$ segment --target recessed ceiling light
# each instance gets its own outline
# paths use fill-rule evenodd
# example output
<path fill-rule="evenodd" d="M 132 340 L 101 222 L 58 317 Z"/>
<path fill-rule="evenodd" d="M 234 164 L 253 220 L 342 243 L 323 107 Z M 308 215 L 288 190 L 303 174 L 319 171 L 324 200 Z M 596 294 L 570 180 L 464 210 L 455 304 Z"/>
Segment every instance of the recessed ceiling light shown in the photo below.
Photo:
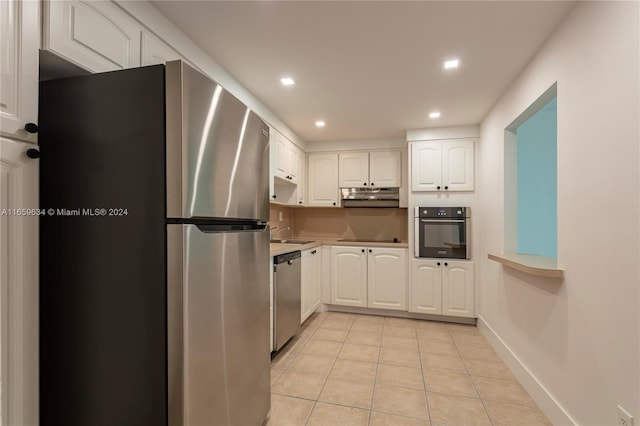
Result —
<path fill-rule="evenodd" d="M 446 60 L 443 65 L 443 68 L 446 69 L 453 69 L 458 68 L 459 64 L 459 59 L 452 59 L 450 60 Z"/>
<path fill-rule="evenodd" d="M 436 111 L 429 113 L 429 118 L 434 119 L 439 118 L 441 115 L 441 113 L 437 111 Z"/>
<path fill-rule="evenodd" d="M 318 127 L 325 127 L 326 123 L 324 121 L 320 120 L 319 120 L 315 122 L 315 126 Z"/>
<path fill-rule="evenodd" d="M 284 77 L 280 79 L 281 84 L 282 84 L 285 86 L 290 86 L 295 84 L 295 81 L 290 77 Z"/>

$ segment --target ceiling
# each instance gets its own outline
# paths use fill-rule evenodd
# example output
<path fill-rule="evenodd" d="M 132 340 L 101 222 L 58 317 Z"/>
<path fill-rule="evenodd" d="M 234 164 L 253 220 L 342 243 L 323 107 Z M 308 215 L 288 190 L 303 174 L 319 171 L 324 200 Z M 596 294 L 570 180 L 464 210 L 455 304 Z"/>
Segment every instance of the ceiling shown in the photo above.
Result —
<path fill-rule="evenodd" d="M 256 1 L 163 1 L 150 2 L 259 99 L 305 141 L 316 141 L 403 137 L 407 129 L 478 124 L 564 18 L 574 3 L 562 1 L 525 1 L 495 2 L 471 1 Z M 443 70 L 443 61 L 454 57 L 460 58 L 460 68 L 453 70 Z M 278 79 L 289 75 L 296 80 L 295 86 L 283 87 Z M 441 118 L 429 119 L 428 113 L 440 110 Z M 326 121 L 326 128 L 317 128 L 314 123 L 320 119 Z"/>

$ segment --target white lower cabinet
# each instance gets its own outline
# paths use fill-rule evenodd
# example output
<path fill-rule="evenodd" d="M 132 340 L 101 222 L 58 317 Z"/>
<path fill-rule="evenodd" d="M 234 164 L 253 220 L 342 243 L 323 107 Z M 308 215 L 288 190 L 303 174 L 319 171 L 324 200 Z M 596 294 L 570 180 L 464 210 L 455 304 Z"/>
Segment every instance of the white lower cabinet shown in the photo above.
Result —
<path fill-rule="evenodd" d="M 406 293 L 406 249 L 377 247 L 331 246 L 331 303 L 337 305 L 400 310 L 407 310 Z"/>
<path fill-rule="evenodd" d="M 38 160 L 28 158 L 25 152 L 34 145 L 0 137 L 0 328 L 0 345 L 2 352 L 0 359 L 0 376 L 2 384 L 2 407 L 1 416 L 3 425 L 38 425 L 38 268 L 33 266 L 38 264 L 38 234 L 39 218 L 37 214 L 38 202 Z"/>
<path fill-rule="evenodd" d="M 410 312 L 465 317 L 475 317 L 474 304 L 473 262 L 442 259 L 411 259 L 411 301 Z"/>
<path fill-rule="evenodd" d="M 301 324 L 310 316 L 314 313 L 319 306 L 321 301 L 321 279 L 322 267 L 320 247 L 304 250 L 301 254 Z"/>

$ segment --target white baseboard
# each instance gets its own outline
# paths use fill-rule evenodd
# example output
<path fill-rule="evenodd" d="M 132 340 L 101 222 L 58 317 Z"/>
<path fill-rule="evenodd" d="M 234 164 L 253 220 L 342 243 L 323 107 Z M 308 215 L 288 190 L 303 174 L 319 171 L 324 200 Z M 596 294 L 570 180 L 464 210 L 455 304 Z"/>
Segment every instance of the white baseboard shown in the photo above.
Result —
<path fill-rule="evenodd" d="M 560 404 L 545 387 L 522 362 L 518 357 L 500 337 L 495 332 L 480 315 L 477 320 L 477 326 L 482 335 L 487 339 L 498 355 L 502 359 L 529 394 L 552 423 L 554 425 L 578 425 Z"/>

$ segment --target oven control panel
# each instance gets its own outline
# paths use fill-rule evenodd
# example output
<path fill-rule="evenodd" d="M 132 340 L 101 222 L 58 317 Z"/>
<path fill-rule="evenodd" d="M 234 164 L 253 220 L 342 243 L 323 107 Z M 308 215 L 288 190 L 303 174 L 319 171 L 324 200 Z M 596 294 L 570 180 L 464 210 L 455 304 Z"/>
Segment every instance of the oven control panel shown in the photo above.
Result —
<path fill-rule="evenodd" d="M 415 207 L 414 217 L 427 218 L 466 218 L 470 217 L 470 207 Z"/>

